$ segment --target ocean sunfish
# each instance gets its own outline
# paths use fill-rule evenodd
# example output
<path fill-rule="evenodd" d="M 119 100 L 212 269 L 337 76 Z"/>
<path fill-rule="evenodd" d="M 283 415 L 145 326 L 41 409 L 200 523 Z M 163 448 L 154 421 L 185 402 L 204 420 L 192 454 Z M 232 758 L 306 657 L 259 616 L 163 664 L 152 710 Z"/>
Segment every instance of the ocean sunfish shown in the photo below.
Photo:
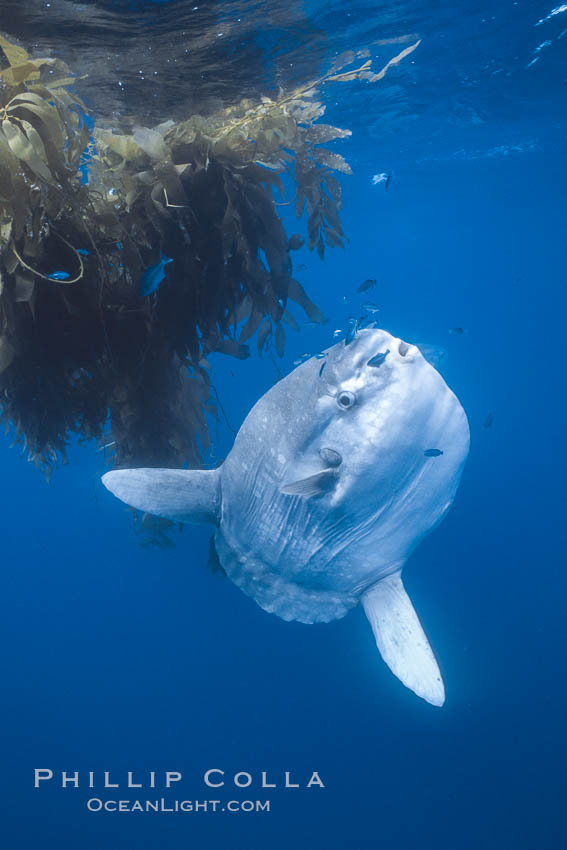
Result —
<path fill-rule="evenodd" d="M 372 627 L 380 653 L 392 672 L 409 688 L 434 706 L 444 704 L 444 688 L 437 662 L 401 580 L 402 567 L 420 540 L 440 522 L 454 498 L 469 448 L 469 428 L 464 410 L 441 376 L 416 348 L 380 329 L 364 329 L 347 347 L 343 340 L 328 350 L 323 374 L 317 358 L 307 360 L 269 390 L 251 410 L 237 434 L 233 448 L 220 468 L 212 470 L 156 469 L 129 469 L 106 472 L 102 482 L 115 496 L 136 509 L 180 522 L 209 522 L 216 526 L 214 542 L 220 562 L 230 579 L 265 610 L 286 619 L 312 624 L 341 618 L 361 601 Z M 426 455 L 432 445 L 443 452 L 434 462 Z"/>

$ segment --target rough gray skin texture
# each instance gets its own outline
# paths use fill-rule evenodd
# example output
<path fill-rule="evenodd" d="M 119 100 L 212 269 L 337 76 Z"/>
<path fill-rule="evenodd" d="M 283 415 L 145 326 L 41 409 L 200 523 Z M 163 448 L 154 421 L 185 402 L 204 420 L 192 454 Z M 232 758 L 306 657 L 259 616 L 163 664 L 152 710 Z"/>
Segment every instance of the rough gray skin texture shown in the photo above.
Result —
<path fill-rule="evenodd" d="M 462 407 L 437 371 L 426 361 L 415 346 L 408 346 L 382 330 L 363 330 L 348 347 L 342 341 L 327 351 L 327 365 L 320 377 L 321 360 L 306 361 L 264 395 L 248 415 L 220 472 L 221 513 L 215 537 L 218 556 L 229 577 L 263 608 L 285 619 L 311 623 L 339 618 L 358 602 L 362 593 L 384 577 L 399 570 L 419 541 L 440 521 L 453 500 L 469 447 L 468 423 Z M 342 461 L 319 495 L 307 496 L 283 494 L 281 489 L 327 468 L 319 451 L 327 447 L 341 454 Z M 388 348 L 390 352 L 380 367 L 367 366 L 368 361 Z M 346 409 L 340 405 L 344 392 L 352 394 L 355 402 Z M 428 459 L 423 452 L 432 448 L 442 449 L 444 455 Z"/>
<path fill-rule="evenodd" d="M 466 416 L 457 398 L 417 349 L 381 330 L 363 330 L 348 347 L 343 341 L 328 349 L 324 373 L 320 375 L 321 359 L 308 360 L 266 393 L 252 409 L 238 433 L 232 450 L 219 470 L 203 471 L 142 469 L 112 471 L 102 478 L 106 487 L 125 502 L 141 510 L 180 521 L 216 523 L 215 543 L 220 562 L 233 582 L 265 609 L 285 619 L 311 623 L 338 619 L 359 601 L 362 594 L 383 578 L 399 571 L 417 544 L 441 519 L 453 500 L 468 451 L 469 434 Z M 368 365 L 380 353 L 390 350 L 379 366 Z M 443 450 L 439 457 L 428 457 L 423 453 L 431 449 Z M 339 457 L 339 464 L 330 465 L 324 457 Z"/>

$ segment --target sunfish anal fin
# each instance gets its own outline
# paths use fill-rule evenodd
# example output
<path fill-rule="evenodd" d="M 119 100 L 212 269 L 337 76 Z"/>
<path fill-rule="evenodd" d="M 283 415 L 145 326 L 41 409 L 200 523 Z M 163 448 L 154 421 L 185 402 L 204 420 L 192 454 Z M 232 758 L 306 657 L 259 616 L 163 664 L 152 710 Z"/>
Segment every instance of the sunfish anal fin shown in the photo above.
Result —
<path fill-rule="evenodd" d="M 329 492 L 337 481 L 337 473 L 336 469 L 328 468 L 306 478 L 285 485 L 280 488 L 280 493 L 288 495 L 297 495 L 305 497 L 314 497 L 321 496 Z"/>
<path fill-rule="evenodd" d="M 397 573 L 384 578 L 363 594 L 362 601 L 365 612 L 372 627 L 378 648 L 384 660 L 391 670 L 409 689 L 434 706 L 442 706 L 445 700 L 445 693 L 441 674 L 431 648 L 415 611 L 402 583 L 401 574 Z"/>
<path fill-rule="evenodd" d="M 104 486 L 118 498 L 135 509 L 179 522 L 193 523 L 206 522 L 217 522 L 220 515 L 220 497 L 219 470 L 194 470 L 141 468 L 110 471 L 101 477 Z"/>

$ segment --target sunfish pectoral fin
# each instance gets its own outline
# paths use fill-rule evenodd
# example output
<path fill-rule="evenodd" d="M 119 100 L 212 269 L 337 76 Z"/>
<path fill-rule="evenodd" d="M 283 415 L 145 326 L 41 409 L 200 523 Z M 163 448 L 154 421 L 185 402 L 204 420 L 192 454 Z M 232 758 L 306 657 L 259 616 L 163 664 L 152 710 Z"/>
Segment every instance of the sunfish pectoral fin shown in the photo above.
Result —
<path fill-rule="evenodd" d="M 194 470 L 141 468 L 110 471 L 101 477 L 104 486 L 117 497 L 130 506 L 141 511 L 180 522 L 196 523 L 203 522 L 217 522 L 220 514 L 220 497 L 219 470 Z"/>
<path fill-rule="evenodd" d="M 307 498 L 321 496 L 330 491 L 336 482 L 337 478 L 337 470 L 332 468 L 328 468 L 306 478 L 284 485 L 280 489 L 280 493 L 288 495 L 299 495 Z"/>
<path fill-rule="evenodd" d="M 442 706 L 445 700 L 445 693 L 441 674 L 431 648 L 415 611 L 402 583 L 399 573 L 384 578 L 363 594 L 362 599 L 363 607 L 372 627 L 378 648 L 384 660 L 394 674 L 410 689 L 432 705 Z"/>

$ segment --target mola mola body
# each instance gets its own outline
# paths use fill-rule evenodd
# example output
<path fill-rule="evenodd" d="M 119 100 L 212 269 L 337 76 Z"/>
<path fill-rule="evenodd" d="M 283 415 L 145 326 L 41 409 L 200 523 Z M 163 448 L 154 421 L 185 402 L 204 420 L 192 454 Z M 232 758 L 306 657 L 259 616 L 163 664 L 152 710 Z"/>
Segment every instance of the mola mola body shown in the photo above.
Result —
<path fill-rule="evenodd" d="M 305 362 L 272 388 L 254 406 L 237 434 L 232 450 L 219 469 L 204 471 L 152 469 L 115 470 L 103 476 L 104 485 L 123 501 L 139 510 L 184 522 L 211 522 L 216 525 L 215 545 L 221 565 L 233 582 L 267 611 L 286 619 L 309 623 L 329 621 L 343 616 L 361 601 L 384 660 L 401 681 L 431 704 L 443 705 L 444 689 L 437 663 L 401 580 L 402 566 L 421 539 L 439 523 L 453 501 L 469 448 L 469 425 L 459 401 L 420 350 L 379 329 L 361 331 L 348 346 L 342 341 L 326 351 L 326 369 L 316 357 Z M 439 456 L 423 454 L 433 446 L 440 448 Z"/>

